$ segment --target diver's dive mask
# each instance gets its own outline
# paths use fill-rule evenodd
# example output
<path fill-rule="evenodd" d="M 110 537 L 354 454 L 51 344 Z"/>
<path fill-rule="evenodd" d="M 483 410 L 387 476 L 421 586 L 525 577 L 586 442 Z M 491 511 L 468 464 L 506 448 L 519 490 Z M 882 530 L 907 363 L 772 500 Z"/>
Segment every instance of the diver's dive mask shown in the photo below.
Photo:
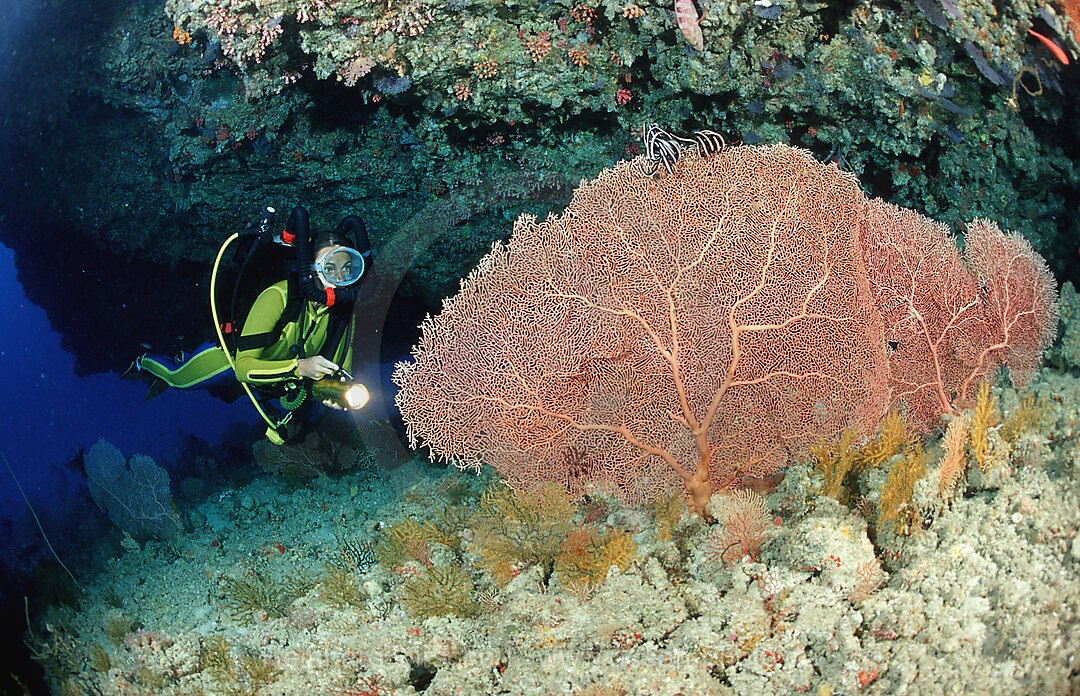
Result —
<path fill-rule="evenodd" d="M 342 246 L 334 246 L 314 262 L 315 269 L 319 275 L 327 284 L 337 287 L 345 287 L 354 283 L 363 275 L 365 268 L 365 263 L 362 255 L 356 250 L 350 247 Z"/>

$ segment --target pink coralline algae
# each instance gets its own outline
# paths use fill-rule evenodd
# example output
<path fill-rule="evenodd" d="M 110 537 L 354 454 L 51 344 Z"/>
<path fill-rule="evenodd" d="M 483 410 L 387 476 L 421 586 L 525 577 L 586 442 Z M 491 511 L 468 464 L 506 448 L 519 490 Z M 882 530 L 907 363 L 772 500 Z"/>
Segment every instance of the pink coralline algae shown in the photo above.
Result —
<path fill-rule="evenodd" d="M 623 88 L 617 90 L 615 95 L 616 101 L 619 105 L 624 105 L 632 100 L 632 93 L 629 89 Z"/>

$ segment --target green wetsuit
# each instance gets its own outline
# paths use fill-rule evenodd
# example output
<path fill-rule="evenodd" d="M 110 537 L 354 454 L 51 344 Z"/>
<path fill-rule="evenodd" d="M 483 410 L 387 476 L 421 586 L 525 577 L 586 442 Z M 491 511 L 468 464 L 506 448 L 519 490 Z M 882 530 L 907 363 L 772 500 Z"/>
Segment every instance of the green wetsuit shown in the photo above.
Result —
<path fill-rule="evenodd" d="M 296 372 L 298 361 L 290 349 L 300 341 L 302 330 L 305 335 L 303 355 L 310 357 L 322 351 L 330 326 L 330 308 L 310 301 L 304 303 L 302 315 L 295 320 L 285 323 L 276 337 L 271 335 L 285 309 L 288 297 L 287 281 L 281 281 L 264 290 L 255 301 L 244 323 L 240 341 L 241 345 L 261 344 L 239 351 L 235 357 L 236 379 L 257 386 L 271 385 L 290 379 L 298 379 Z M 162 356 L 147 355 L 139 363 L 140 369 L 176 388 L 195 388 L 204 386 L 230 369 L 226 355 L 219 346 L 211 345 L 197 352 L 180 365 Z M 353 319 L 350 323 L 330 360 L 347 371 L 351 367 L 352 353 Z"/>

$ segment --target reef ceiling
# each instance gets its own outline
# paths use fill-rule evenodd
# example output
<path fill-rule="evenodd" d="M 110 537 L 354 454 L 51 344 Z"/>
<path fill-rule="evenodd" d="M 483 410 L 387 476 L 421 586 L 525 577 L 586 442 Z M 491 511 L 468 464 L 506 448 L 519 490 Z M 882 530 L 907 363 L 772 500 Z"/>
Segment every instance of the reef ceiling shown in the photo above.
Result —
<path fill-rule="evenodd" d="M 124 2 L 60 0 L 6 7 L 0 121 L 0 198 L 5 242 L 16 249 L 18 269 L 32 300 L 44 307 L 84 372 L 119 368 L 139 341 L 209 334 L 204 288 L 210 261 L 226 236 L 253 223 L 264 206 L 307 205 L 317 226 L 331 226 L 348 213 L 365 218 L 378 254 L 371 312 L 381 346 L 367 357 L 395 356 L 406 347 L 423 312 L 434 310 L 495 239 L 505 238 L 521 211 L 542 216 L 565 205 L 575 183 L 640 150 L 640 124 L 655 121 L 674 133 L 707 127 L 734 141 L 793 143 L 856 174 L 869 193 L 954 225 L 985 216 L 1029 238 L 1063 280 L 1076 261 L 1080 222 L 1072 212 L 1079 197 L 1077 67 L 1060 59 L 1080 57 L 1080 9 L 1075 2 L 1000 2 L 952 0 L 824 3 L 788 0 L 699 0 L 701 50 L 680 31 L 671 2 L 596 0 L 182 0 Z M 57 243 L 79 249 L 83 275 L 63 280 L 40 274 Z M 86 327 L 87 318 L 111 317 L 108 342 Z M 162 327 L 163 306 L 172 318 Z"/>

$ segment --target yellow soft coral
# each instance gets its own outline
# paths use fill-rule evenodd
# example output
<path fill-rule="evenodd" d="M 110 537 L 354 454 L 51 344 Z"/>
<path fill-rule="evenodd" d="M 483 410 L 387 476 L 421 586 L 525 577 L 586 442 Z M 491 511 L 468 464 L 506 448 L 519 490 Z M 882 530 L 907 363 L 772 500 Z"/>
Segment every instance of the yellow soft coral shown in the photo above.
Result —
<path fill-rule="evenodd" d="M 988 474 L 992 464 L 992 458 L 990 452 L 989 432 L 999 424 L 995 398 L 990 393 L 989 384 L 984 382 L 980 386 L 977 393 L 975 408 L 971 417 L 970 428 L 971 442 L 970 447 L 972 455 L 978 463 L 983 473 Z"/>
<path fill-rule="evenodd" d="M 407 613 L 416 618 L 424 618 L 449 615 L 464 616 L 472 615 L 478 609 L 472 595 L 473 582 L 460 566 L 455 564 L 444 566 L 427 566 L 419 576 L 409 579 L 400 589 L 399 598 Z"/>
<path fill-rule="evenodd" d="M 846 428 L 841 434 L 839 441 L 832 443 L 821 442 L 810 449 L 816 461 L 816 467 L 824 478 L 820 494 L 840 500 L 843 489 L 843 482 L 848 473 L 852 470 L 858 461 L 860 452 L 855 445 L 856 431 Z"/>
<path fill-rule="evenodd" d="M 902 459 L 895 462 L 890 467 L 877 504 L 879 530 L 888 527 L 900 534 L 911 534 L 918 519 L 918 511 L 911 502 L 915 483 L 926 474 L 927 454 L 920 443 L 914 442 L 905 446 Z"/>
<path fill-rule="evenodd" d="M 476 534 L 476 550 L 481 558 L 481 564 L 500 585 L 508 582 L 519 569 L 534 564 L 543 567 L 545 577 L 550 576 L 572 524 L 576 508 L 566 491 L 548 482 L 537 492 L 517 491 L 501 485 L 490 488 L 483 494 L 472 526 Z"/>
<path fill-rule="evenodd" d="M 636 546 L 626 530 L 609 530 L 602 532 L 589 523 L 576 526 L 571 530 L 563 544 L 562 553 L 556 562 L 556 571 L 563 577 L 566 584 L 575 583 L 594 586 L 603 582 L 611 566 L 617 566 L 624 571 L 636 557 Z"/>
<path fill-rule="evenodd" d="M 910 436 L 905 419 L 900 412 L 893 410 L 881 422 L 879 435 L 864 446 L 860 455 L 860 463 L 865 466 L 876 467 L 887 461 L 896 454 L 900 452 L 909 441 Z"/>

